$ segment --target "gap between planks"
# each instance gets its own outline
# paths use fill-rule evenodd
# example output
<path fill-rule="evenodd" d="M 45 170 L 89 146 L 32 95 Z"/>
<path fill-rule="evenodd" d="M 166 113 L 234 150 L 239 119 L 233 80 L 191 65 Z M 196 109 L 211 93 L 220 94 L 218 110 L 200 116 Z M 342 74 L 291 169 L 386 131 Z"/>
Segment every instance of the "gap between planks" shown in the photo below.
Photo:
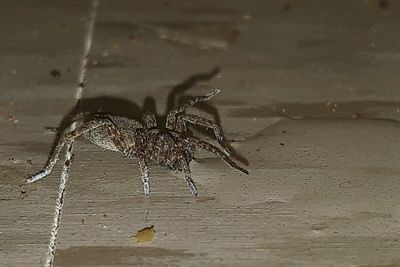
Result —
<path fill-rule="evenodd" d="M 69 143 L 66 150 L 65 156 L 65 160 L 60 180 L 60 182 L 54 213 L 53 222 L 51 228 L 45 267 L 53 267 L 56 249 L 57 240 L 63 206 L 65 198 L 66 186 L 68 179 L 71 159 L 73 148 L 73 143 Z M 85 34 L 83 52 L 80 64 L 80 67 L 78 79 L 78 86 L 76 90 L 75 96 L 76 104 L 81 98 L 83 93 L 84 83 L 86 75 L 88 58 L 92 44 L 94 25 L 96 18 L 97 8 L 100 3 L 96 0 L 91 2 L 89 17 L 87 25 L 87 29 Z M 70 127 L 70 132 L 76 128 L 76 121 Z"/>

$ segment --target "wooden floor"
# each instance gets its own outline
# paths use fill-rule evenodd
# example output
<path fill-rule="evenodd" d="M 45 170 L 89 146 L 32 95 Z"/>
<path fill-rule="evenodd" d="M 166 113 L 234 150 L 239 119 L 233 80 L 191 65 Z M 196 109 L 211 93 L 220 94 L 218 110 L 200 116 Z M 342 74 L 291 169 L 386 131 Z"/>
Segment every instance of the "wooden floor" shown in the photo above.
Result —
<path fill-rule="evenodd" d="M 212 267 L 293 266 L 400 267 L 400 116 L 399 3 L 392 1 L 250 1 L 118 1 L 99 1 L 80 109 L 87 111 L 104 111 L 135 117 L 148 109 L 157 111 L 160 117 L 184 96 L 204 94 L 217 87 L 223 91 L 207 105 L 200 105 L 189 111 L 219 121 L 235 152 L 235 161 L 249 170 L 249 177 L 231 168 L 213 155 L 199 150 L 190 167 L 199 191 L 199 198 L 192 197 L 182 174 L 154 166 L 150 170 L 152 196 L 144 198 L 138 163 L 117 153 L 104 151 L 83 140 L 76 142 L 57 242 L 55 266 L 208 266 Z M 0 266 L 41 266 L 45 263 L 62 165 L 58 164 L 49 177 L 28 186 L 22 186 L 24 179 L 42 168 L 49 155 L 55 136 L 47 127 L 57 127 L 74 107 L 91 5 L 90 1 L 47 1 L 23 2 L 6 0 L 0 3 L 0 28 L 3 35 L 0 50 Z M 132 238 L 146 228 L 154 225 L 154 237 Z M 194 129 L 195 133 L 211 141 L 209 136 Z"/>

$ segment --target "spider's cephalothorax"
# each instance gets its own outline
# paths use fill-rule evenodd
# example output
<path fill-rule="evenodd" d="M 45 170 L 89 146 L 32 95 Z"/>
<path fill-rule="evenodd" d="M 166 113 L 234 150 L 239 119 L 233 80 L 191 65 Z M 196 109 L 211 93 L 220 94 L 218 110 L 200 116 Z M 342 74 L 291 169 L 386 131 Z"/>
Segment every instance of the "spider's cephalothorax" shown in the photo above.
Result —
<path fill-rule="evenodd" d="M 60 153 L 64 146 L 73 142 L 77 137 L 84 136 L 93 143 L 104 149 L 120 152 L 126 156 L 132 158 L 137 158 L 139 162 L 139 166 L 144 186 L 144 194 L 149 195 L 149 164 L 154 163 L 158 165 L 165 166 L 170 169 L 184 172 L 186 180 L 193 195 L 197 197 L 197 190 L 190 173 L 189 163 L 193 158 L 196 148 L 201 148 L 209 151 L 217 155 L 230 166 L 248 174 L 247 170 L 240 167 L 230 158 L 230 152 L 226 145 L 220 128 L 215 122 L 199 116 L 186 113 L 186 108 L 200 101 L 207 101 L 220 91 L 217 90 L 207 95 L 195 97 L 186 104 L 173 109 L 167 114 L 165 129 L 160 129 L 157 124 L 155 115 L 151 113 L 145 113 L 143 117 L 144 125 L 135 120 L 124 117 L 108 114 L 99 113 L 93 114 L 82 114 L 77 116 L 82 122 L 78 128 L 72 131 L 62 133 L 58 142 L 48 162 L 43 170 L 27 179 L 27 184 L 41 179 L 48 175 L 52 170 L 58 159 Z M 187 122 L 213 129 L 218 142 L 222 149 L 197 137 L 188 134 L 186 124 Z"/>

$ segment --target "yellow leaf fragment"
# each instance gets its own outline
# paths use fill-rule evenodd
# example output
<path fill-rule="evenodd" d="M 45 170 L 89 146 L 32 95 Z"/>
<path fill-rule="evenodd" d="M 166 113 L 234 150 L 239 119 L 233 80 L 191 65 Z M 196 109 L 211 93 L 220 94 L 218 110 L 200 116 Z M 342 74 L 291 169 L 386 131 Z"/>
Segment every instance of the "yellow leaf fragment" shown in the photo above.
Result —
<path fill-rule="evenodd" d="M 151 226 L 143 228 L 143 229 L 137 231 L 136 235 L 134 235 L 130 238 L 134 241 L 138 243 L 140 243 L 151 242 L 154 238 L 155 233 L 154 226 L 155 225 L 151 225 Z"/>

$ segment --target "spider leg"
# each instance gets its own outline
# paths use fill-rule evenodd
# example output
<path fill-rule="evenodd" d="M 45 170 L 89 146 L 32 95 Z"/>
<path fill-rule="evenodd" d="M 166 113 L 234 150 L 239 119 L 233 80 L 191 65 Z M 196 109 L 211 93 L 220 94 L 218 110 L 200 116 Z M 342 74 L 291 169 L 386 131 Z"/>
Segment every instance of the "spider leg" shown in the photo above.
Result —
<path fill-rule="evenodd" d="M 43 170 L 33 175 L 26 180 L 26 184 L 32 183 L 41 179 L 45 177 L 50 174 L 53 168 L 59 159 L 59 155 L 65 145 L 73 141 L 82 135 L 92 130 L 96 129 L 105 125 L 108 125 L 107 129 L 109 133 L 111 131 L 108 129 L 113 127 L 119 132 L 110 120 L 106 119 L 101 119 L 97 118 L 85 123 L 78 128 L 68 133 L 63 133 L 60 138 L 56 146 L 51 155 L 51 156 Z M 113 141 L 117 144 L 115 145 L 121 147 L 124 146 L 120 143 L 122 142 L 121 138 L 117 139 L 118 138 L 110 134 L 112 136 L 116 138 Z"/>
<path fill-rule="evenodd" d="M 147 196 L 150 194 L 149 177 L 149 170 L 148 165 L 144 159 L 143 158 L 139 158 L 139 168 L 142 176 L 143 186 L 145 196 Z"/>
<path fill-rule="evenodd" d="M 183 113 L 184 114 L 179 114 L 176 123 L 176 128 L 182 129 L 186 129 L 186 125 L 185 124 L 187 122 L 191 123 L 195 125 L 199 125 L 204 127 L 213 129 L 214 133 L 215 136 L 218 142 L 221 146 L 225 155 L 230 156 L 231 154 L 230 150 L 229 149 L 226 145 L 224 137 L 222 133 L 221 127 L 215 122 L 211 120 L 195 115 L 191 114 L 187 114 Z M 180 124 L 183 124 L 183 126 L 180 126 Z"/>
<path fill-rule="evenodd" d="M 190 100 L 185 104 L 177 107 L 173 109 L 168 113 L 166 121 L 166 128 L 170 130 L 175 130 L 176 126 L 176 119 L 177 121 L 176 115 L 185 111 L 188 107 L 192 106 L 198 102 L 205 101 L 207 101 L 213 97 L 221 91 L 217 89 L 212 92 L 208 94 L 201 96 L 197 96 Z"/>
<path fill-rule="evenodd" d="M 218 156 L 226 163 L 230 166 L 246 174 L 250 173 L 245 169 L 239 166 L 230 158 L 222 151 L 219 148 L 212 144 L 202 140 L 196 137 L 190 137 L 189 140 L 197 146 L 210 152 Z"/>
<path fill-rule="evenodd" d="M 198 193 L 196 186 L 194 182 L 191 177 L 190 167 L 186 161 L 184 161 L 182 165 L 183 167 L 184 175 L 185 173 L 185 178 L 191 192 L 194 197 L 197 197 Z"/>
<path fill-rule="evenodd" d="M 149 129 L 157 127 L 157 123 L 156 119 L 155 114 L 154 114 L 150 112 L 145 112 L 143 116 L 143 120 L 147 129 Z"/>
<path fill-rule="evenodd" d="M 27 184 L 32 183 L 41 179 L 47 176 L 52 170 L 54 166 L 58 160 L 59 159 L 59 155 L 62 149 L 65 145 L 66 143 L 64 139 L 65 138 L 60 138 L 59 142 L 58 143 L 44 169 L 37 173 L 33 175 L 26 179 L 26 182 Z"/>

